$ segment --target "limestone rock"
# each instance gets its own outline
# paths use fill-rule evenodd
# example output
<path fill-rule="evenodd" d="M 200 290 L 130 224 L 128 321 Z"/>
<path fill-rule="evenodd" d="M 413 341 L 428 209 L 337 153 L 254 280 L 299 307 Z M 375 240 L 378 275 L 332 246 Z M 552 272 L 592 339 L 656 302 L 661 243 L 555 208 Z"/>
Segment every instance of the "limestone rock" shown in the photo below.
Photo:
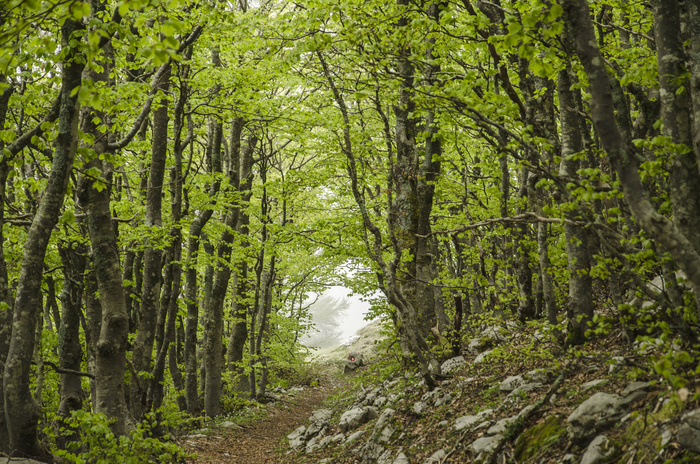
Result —
<path fill-rule="evenodd" d="M 616 452 L 610 441 L 603 435 L 599 435 L 591 442 L 581 458 L 580 464 L 599 464 L 607 461 Z"/>
<path fill-rule="evenodd" d="M 583 392 L 584 391 L 588 390 L 604 385 L 605 385 L 610 382 L 609 381 L 608 379 L 597 379 L 584 383 L 581 387 Z"/>
<path fill-rule="evenodd" d="M 681 422 L 682 424 L 678 431 L 677 440 L 682 447 L 697 453 L 700 453 L 700 409 L 696 409 L 683 415 Z"/>
<path fill-rule="evenodd" d="M 340 419 L 339 426 L 342 432 L 347 432 L 355 429 L 361 425 L 377 417 L 377 412 L 375 408 L 367 406 L 368 407 L 355 408 L 345 412 Z"/>
<path fill-rule="evenodd" d="M 499 390 L 502 392 L 510 392 L 514 390 L 524 383 L 526 383 L 522 375 L 514 375 L 516 376 L 511 376 L 502 381 L 499 386 Z"/>
<path fill-rule="evenodd" d="M 636 381 L 631 383 L 622 391 L 622 396 L 627 396 L 633 393 L 646 390 L 652 386 L 651 382 L 644 382 Z"/>
<path fill-rule="evenodd" d="M 423 461 L 423 464 L 431 464 L 440 463 L 442 459 L 446 456 L 446 453 L 444 449 L 440 449 L 434 453 L 428 458 Z"/>
<path fill-rule="evenodd" d="M 427 406 L 424 402 L 420 401 L 414 404 L 412 409 L 413 413 L 419 416 L 422 415 L 425 410 Z"/>
<path fill-rule="evenodd" d="M 483 411 L 476 415 L 471 415 L 463 416 L 457 419 L 454 427 L 456 431 L 459 431 L 478 423 L 484 421 L 486 417 L 493 413 L 493 409 L 488 409 Z"/>
<path fill-rule="evenodd" d="M 447 360 L 441 364 L 441 373 L 445 375 L 450 373 L 465 363 L 465 358 L 462 356 L 458 356 Z"/>
<path fill-rule="evenodd" d="M 622 416 L 624 412 L 626 403 L 619 395 L 598 392 L 579 405 L 571 414 L 568 418 L 569 426 L 569 437 L 576 441 L 582 441 L 596 433 L 597 430 L 600 430 L 610 425 Z"/>
<path fill-rule="evenodd" d="M 404 453 L 399 453 L 396 458 L 393 462 L 393 464 L 409 464 L 409 460 L 408 459 Z"/>
<path fill-rule="evenodd" d="M 503 437 L 500 435 L 495 435 L 493 436 L 483 437 L 476 440 L 470 445 L 474 458 L 485 452 L 488 453 L 493 451 L 497 447 L 499 440 Z"/>
<path fill-rule="evenodd" d="M 474 359 L 473 363 L 475 364 L 479 364 L 485 361 L 488 356 L 494 351 L 492 350 L 488 350 L 481 353 Z"/>
<path fill-rule="evenodd" d="M 304 443 L 304 439 L 306 428 L 305 426 L 300 426 L 287 436 L 291 448 L 295 449 Z"/>
<path fill-rule="evenodd" d="M 363 436 L 365 432 L 364 430 L 359 430 L 350 435 L 345 441 L 346 444 L 349 444 L 357 440 Z"/>

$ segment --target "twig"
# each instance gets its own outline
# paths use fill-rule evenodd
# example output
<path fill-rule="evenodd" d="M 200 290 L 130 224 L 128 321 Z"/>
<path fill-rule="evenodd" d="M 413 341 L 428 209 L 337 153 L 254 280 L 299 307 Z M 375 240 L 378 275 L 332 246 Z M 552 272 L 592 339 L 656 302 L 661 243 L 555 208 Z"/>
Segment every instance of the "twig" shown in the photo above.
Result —
<path fill-rule="evenodd" d="M 420 235 L 416 234 L 417 237 L 422 238 L 426 238 L 430 236 L 439 234 L 446 235 L 462 232 L 497 223 L 521 223 L 540 222 L 549 223 L 568 224 L 578 226 L 586 226 L 588 223 L 581 221 L 573 221 L 563 218 L 559 218 L 543 217 L 534 212 L 526 212 L 515 216 L 494 218 L 493 218 L 473 223 L 459 228 L 453 229 L 436 231 L 426 235 Z"/>
<path fill-rule="evenodd" d="M 70 374 L 87 377 L 95 380 L 95 375 L 88 373 L 83 372 L 70 369 L 61 368 L 54 363 L 46 360 L 44 360 L 43 363 L 49 366 L 56 372 L 60 374 Z"/>

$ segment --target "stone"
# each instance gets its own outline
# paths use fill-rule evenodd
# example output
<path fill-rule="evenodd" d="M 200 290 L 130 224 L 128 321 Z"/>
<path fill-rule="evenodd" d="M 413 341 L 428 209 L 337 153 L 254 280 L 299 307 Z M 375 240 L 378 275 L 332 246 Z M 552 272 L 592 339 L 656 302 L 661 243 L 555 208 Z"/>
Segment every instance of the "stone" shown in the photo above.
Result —
<path fill-rule="evenodd" d="M 377 412 L 375 408 L 367 406 L 368 407 L 355 408 L 345 412 L 340 419 L 339 426 L 342 432 L 345 433 L 356 428 L 365 423 L 377 417 Z"/>
<path fill-rule="evenodd" d="M 464 356 L 458 356 L 449 359 L 442 363 L 441 368 L 441 374 L 445 375 L 449 374 L 456 369 L 461 366 L 466 362 Z"/>
<path fill-rule="evenodd" d="M 522 375 L 516 375 L 508 377 L 500 383 L 499 388 L 500 392 L 510 392 L 514 390 L 524 383 L 524 379 Z"/>
<path fill-rule="evenodd" d="M 305 454 L 310 454 L 318 448 L 320 447 L 319 443 L 321 439 L 317 436 L 312 438 L 307 442 L 305 449 Z"/>
<path fill-rule="evenodd" d="M 394 431 L 391 427 L 391 422 L 395 414 L 395 410 L 388 408 L 383 410 L 378 419 L 375 425 L 370 441 L 388 441 L 388 438 L 390 438 Z M 385 433 L 385 429 L 390 429 L 386 433 L 390 434 L 387 439 L 383 440 Z"/>
<path fill-rule="evenodd" d="M 345 444 L 349 444 L 357 440 L 363 436 L 365 432 L 366 431 L 360 430 L 359 430 L 350 435 L 345 441 Z"/>
<path fill-rule="evenodd" d="M 352 372 L 364 365 L 363 354 L 358 352 L 350 352 L 347 357 L 346 364 L 345 362 L 344 372 L 347 373 Z"/>
<path fill-rule="evenodd" d="M 393 464 L 409 464 L 409 460 L 408 459 L 404 453 L 399 453 L 396 458 L 393 462 Z"/>
<path fill-rule="evenodd" d="M 304 434 L 305 439 L 307 440 L 316 435 L 323 434 L 320 432 L 324 432 L 328 426 L 328 421 L 317 421 L 311 423 L 306 430 Z"/>
<path fill-rule="evenodd" d="M 305 426 L 300 426 L 288 435 L 287 436 L 291 448 L 296 448 L 300 446 L 300 445 L 304 443 L 304 439 L 306 428 Z"/>
<path fill-rule="evenodd" d="M 427 406 L 426 404 L 421 401 L 414 403 L 412 410 L 414 414 L 421 416 L 425 410 Z"/>
<path fill-rule="evenodd" d="M 379 396 L 381 397 L 377 397 L 373 402 L 372 405 L 378 408 L 382 408 L 388 402 L 388 398 L 384 396 Z"/>
<path fill-rule="evenodd" d="M 494 350 L 488 350 L 481 353 L 474 359 L 473 364 L 479 364 L 485 361 L 490 355 L 493 351 Z"/>
<path fill-rule="evenodd" d="M 443 428 L 448 426 L 450 421 L 444 420 L 440 422 L 439 421 L 438 426 Z"/>
<path fill-rule="evenodd" d="M 567 454 L 562 457 L 562 459 L 557 463 L 560 464 L 576 464 L 577 458 L 577 456 L 573 454 Z"/>
<path fill-rule="evenodd" d="M 592 389 L 609 383 L 609 379 L 597 379 L 584 383 L 581 387 L 582 391 L 584 391 Z"/>
<path fill-rule="evenodd" d="M 450 402 L 452 399 L 452 397 L 450 393 L 446 393 L 435 400 L 434 407 L 438 407 Z"/>
<path fill-rule="evenodd" d="M 487 430 L 487 435 L 492 435 L 503 434 L 508 424 L 509 424 L 515 420 L 517 416 L 515 417 L 511 417 L 502 419 L 498 421 Z"/>
<path fill-rule="evenodd" d="M 332 440 L 335 444 L 336 443 L 345 439 L 345 435 L 341 433 L 332 437 Z"/>
<path fill-rule="evenodd" d="M 536 369 L 528 372 L 522 376 L 526 379 L 534 383 L 538 383 L 545 384 L 549 381 L 549 376 L 546 370 L 542 369 Z"/>
<path fill-rule="evenodd" d="M 319 443 L 319 448 L 322 448 L 333 442 L 333 437 L 329 436 L 325 436 Z"/>
<path fill-rule="evenodd" d="M 576 441 L 581 441 L 587 439 L 600 430 L 610 425 L 622 416 L 625 411 L 626 402 L 621 399 L 618 395 L 601 392 L 598 392 L 590 397 L 576 408 L 568 418 L 569 426 L 569 437 Z"/>
<path fill-rule="evenodd" d="M 509 393 L 508 397 L 513 398 L 518 396 L 524 393 L 528 393 L 543 387 L 542 383 L 524 383 Z"/>
<path fill-rule="evenodd" d="M 423 461 L 423 464 L 429 464 L 440 463 L 441 461 L 446 455 L 447 454 L 444 449 L 440 449 L 434 453 L 428 458 Z"/>
<path fill-rule="evenodd" d="M 310 419 L 311 422 L 316 422 L 329 421 L 332 417 L 333 411 L 330 409 L 320 409 L 312 412 Z"/>
<path fill-rule="evenodd" d="M 231 421 L 225 421 L 220 424 L 220 427 L 225 428 L 230 428 L 241 429 L 242 427 Z"/>
<path fill-rule="evenodd" d="M 499 440 L 503 437 L 500 435 L 495 435 L 493 436 L 483 437 L 476 440 L 470 445 L 474 458 L 485 452 L 486 453 L 492 452 L 497 447 Z"/>
<path fill-rule="evenodd" d="M 459 431 L 478 423 L 483 421 L 489 415 L 494 411 L 492 409 L 488 409 L 483 411 L 476 415 L 471 415 L 463 416 L 457 419 L 454 427 L 456 431 Z"/>
<path fill-rule="evenodd" d="M 636 381 L 631 383 L 622 391 L 622 396 L 627 396 L 633 393 L 646 390 L 652 386 L 652 382 L 646 382 Z"/>
<path fill-rule="evenodd" d="M 581 459 L 580 464 L 599 464 L 605 462 L 615 453 L 615 449 L 605 435 L 599 435 L 588 446 Z"/>
<path fill-rule="evenodd" d="M 700 408 L 684 414 L 681 419 L 681 425 L 678 431 L 677 437 L 677 441 L 679 445 L 688 450 L 698 453 L 700 453 Z"/>

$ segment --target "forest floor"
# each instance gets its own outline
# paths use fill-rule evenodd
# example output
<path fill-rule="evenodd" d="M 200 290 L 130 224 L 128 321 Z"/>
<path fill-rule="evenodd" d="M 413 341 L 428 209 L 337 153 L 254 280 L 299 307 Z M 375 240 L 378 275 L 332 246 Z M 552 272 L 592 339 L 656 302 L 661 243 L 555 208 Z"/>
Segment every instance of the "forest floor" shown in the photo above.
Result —
<path fill-rule="evenodd" d="M 196 464 L 278 464 L 283 463 L 279 451 L 282 439 L 301 425 L 305 424 L 313 411 L 320 408 L 327 397 L 340 385 L 336 379 L 328 378 L 315 387 L 308 386 L 291 398 L 286 398 L 266 407 L 266 412 L 263 418 L 254 420 L 241 426 L 228 427 L 216 426 L 210 427 L 206 435 L 200 434 L 191 435 L 182 439 L 188 453 L 197 454 L 189 463 Z"/>

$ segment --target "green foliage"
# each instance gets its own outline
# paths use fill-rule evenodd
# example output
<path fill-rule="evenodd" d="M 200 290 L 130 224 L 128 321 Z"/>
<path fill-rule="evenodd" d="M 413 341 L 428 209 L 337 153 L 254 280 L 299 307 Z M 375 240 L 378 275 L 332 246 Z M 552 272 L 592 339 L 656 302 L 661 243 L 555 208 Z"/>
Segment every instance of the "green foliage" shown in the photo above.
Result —
<path fill-rule="evenodd" d="M 179 462 L 191 456 L 187 455 L 181 447 L 171 441 L 168 435 L 161 438 L 154 437 L 152 431 L 155 424 L 152 416 L 145 421 L 140 423 L 127 436 L 115 437 L 110 428 L 110 422 L 104 415 L 79 410 L 73 412 L 70 417 L 63 420 L 57 420 L 58 430 L 46 429 L 45 432 L 51 440 L 54 448 L 56 437 L 68 431 L 79 434 L 79 440 L 70 441 L 64 449 L 55 449 L 55 454 L 68 462 L 76 464 L 106 464 L 116 462 L 122 462 L 130 464 L 151 463 L 166 463 Z M 160 425 L 167 426 L 167 422 Z"/>

